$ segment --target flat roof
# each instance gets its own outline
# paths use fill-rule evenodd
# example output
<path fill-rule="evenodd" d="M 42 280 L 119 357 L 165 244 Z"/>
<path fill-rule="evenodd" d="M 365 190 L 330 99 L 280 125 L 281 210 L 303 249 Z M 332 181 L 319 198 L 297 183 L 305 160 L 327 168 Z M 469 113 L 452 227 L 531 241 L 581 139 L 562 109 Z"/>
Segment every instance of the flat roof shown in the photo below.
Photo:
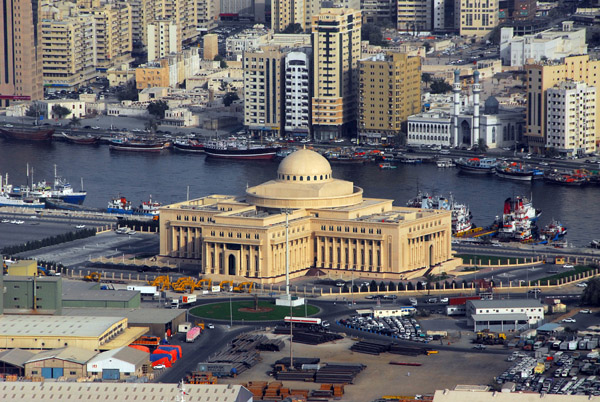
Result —
<path fill-rule="evenodd" d="M 5 315 L 0 317 L 0 334 L 5 337 L 16 336 L 49 336 L 72 337 L 99 337 L 111 327 L 123 319 L 123 316 L 54 316 L 32 315 Z"/>
<path fill-rule="evenodd" d="M 474 307 L 478 309 L 485 308 L 530 308 L 534 307 L 541 308 L 543 307 L 540 300 L 532 299 L 504 299 L 502 300 L 468 300 L 467 303 L 471 303 Z"/>
<path fill-rule="evenodd" d="M 505 313 L 501 314 L 474 314 L 470 317 L 477 322 L 498 321 L 520 321 L 518 320 L 526 321 L 529 319 L 526 313 Z"/>
<path fill-rule="evenodd" d="M 112 301 L 127 302 L 136 297 L 139 293 L 138 291 L 120 290 L 86 290 L 82 289 L 77 291 L 71 291 L 67 293 L 63 292 L 62 300 L 77 301 Z"/>
<path fill-rule="evenodd" d="M 90 401 L 117 401 L 122 402 L 127 401 L 166 402 L 179 400 L 181 393 L 178 388 L 179 384 L 129 383 L 80 383 L 58 382 L 1 382 L 0 387 L 0 395 L 6 395 L 11 400 L 17 400 L 21 402 Z M 251 400 L 252 393 L 240 385 L 228 384 L 185 384 L 185 401 L 190 402 L 235 402 Z"/>
<path fill-rule="evenodd" d="M 130 308 L 73 308 L 65 307 L 62 312 L 63 316 L 89 316 L 99 314 L 109 317 L 126 317 L 129 324 L 165 324 L 171 322 L 181 315 L 185 314 L 185 310 L 181 309 L 151 308 L 140 308 L 136 309 Z"/>

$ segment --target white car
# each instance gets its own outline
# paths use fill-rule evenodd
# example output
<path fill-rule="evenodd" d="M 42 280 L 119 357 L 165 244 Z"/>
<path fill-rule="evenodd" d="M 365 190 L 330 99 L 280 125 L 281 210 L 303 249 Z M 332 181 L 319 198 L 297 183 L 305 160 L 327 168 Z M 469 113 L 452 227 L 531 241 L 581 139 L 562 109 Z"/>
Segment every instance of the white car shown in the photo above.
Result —
<path fill-rule="evenodd" d="M 209 329 L 213 329 L 215 328 L 214 325 L 215 324 L 209 323 L 207 325 L 208 330 Z"/>
<path fill-rule="evenodd" d="M 85 228 L 85 225 L 81 224 L 80 225 L 76 225 L 76 228 L 79 229 Z"/>
<path fill-rule="evenodd" d="M 571 269 L 574 268 L 574 265 L 569 264 L 565 264 L 564 263 L 563 268 L 567 269 Z"/>
<path fill-rule="evenodd" d="M 561 322 L 566 323 L 576 323 L 576 319 L 572 318 L 566 318 L 561 321 Z"/>
<path fill-rule="evenodd" d="M 15 127 L 13 125 L 9 124 L 5 124 L 4 127 L 10 128 Z"/>
<path fill-rule="evenodd" d="M 160 364 L 152 367 L 154 368 L 152 369 L 157 370 L 161 370 L 166 368 L 166 366 L 162 364 Z"/>
<path fill-rule="evenodd" d="M 1 223 L 8 223 L 11 221 L 7 219 L 3 219 L 2 218 Z"/>
<path fill-rule="evenodd" d="M 589 309 L 583 309 L 579 311 L 581 314 L 592 314 L 593 312 Z"/>
<path fill-rule="evenodd" d="M 582 282 L 575 285 L 578 287 L 585 288 L 587 287 L 587 283 L 586 282 Z"/>
<path fill-rule="evenodd" d="M 443 297 L 441 298 L 440 299 L 440 303 L 447 303 L 449 302 L 449 298 L 447 297 Z"/>

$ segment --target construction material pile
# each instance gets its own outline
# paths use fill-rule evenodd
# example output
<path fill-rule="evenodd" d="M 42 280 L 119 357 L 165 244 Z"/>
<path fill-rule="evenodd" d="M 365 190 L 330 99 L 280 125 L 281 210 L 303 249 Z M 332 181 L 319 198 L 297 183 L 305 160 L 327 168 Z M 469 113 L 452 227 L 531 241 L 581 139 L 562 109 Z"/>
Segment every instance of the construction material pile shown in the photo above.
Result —
<path fill-rule="evenodd" d="M 343 339 L 343 336 L 335 333 L 320 331 L 315 331 L 308 329 L 303 328 L 301 329 L 293 329 L 293 342 L 312 345 L 316 345 L 336 340 Z M 273 333 L 283 335 L 289 335 L 290 331 L 289 327 L 279 327 L 279 326 L 274 329 Z"/>
<path fill-rule="evenodd" d="M 411 346 L 407 346 L 387 341 L 377 340 L 369 340 L 360 341 L 351 346 L 350 350 L 360 353 L 375 355 L 387 352 L 394 354 L 413 356 L 421 355 L 423 354 L 427 355 L 430 349 L 422 347 Z"/>
<path fill-rule="evenodd" d="M 285 345 L 285 341 L 278 339 L 266 339 L 266 340 L 260 343 L 257 347 L 258 350 L 265 351 L 279 351 L 283 349 Z"/>
<path fill-rule="evenodd" d="M 305 381 L 321 383 L 353 383 L 354 377 L 366 367 L 362 364 L 342 363 L 326 363 L 322 364 L 316 363 L 304 363 L 299 366 L 294 359 L 294 368 L 290 370 L 289 363 L 289 359 L 287 359 L 287 365 L 280 363 L 283 359 L 274 364 L 274 375 L 277 380 L 298 381 Z"/>
<path fill-rule="evenodd" d="M 253 399 L 257 401 L 279 401 L 289 397 L 291 400 L 312 401 L 327 401 L 333 398 L 340 399 L 344 393 L 344 384 L 322 384 L 319 390 L 295 389 L 284 387 L 283 383 L 278 382 L 253 381 L 243 385 L 253 394 Z"/>
<path fill-rule="evenodd" d="M 254 335 L 242 334 L 235 338 L 224 351 L 221 351 L 208 358 L 208 363 L 232 363 L 232 374 L 240 374 L 255 365 L 260 361 L 259 347 L 260 345 L 269 341 L 267 337 L 263 335 Z"/>

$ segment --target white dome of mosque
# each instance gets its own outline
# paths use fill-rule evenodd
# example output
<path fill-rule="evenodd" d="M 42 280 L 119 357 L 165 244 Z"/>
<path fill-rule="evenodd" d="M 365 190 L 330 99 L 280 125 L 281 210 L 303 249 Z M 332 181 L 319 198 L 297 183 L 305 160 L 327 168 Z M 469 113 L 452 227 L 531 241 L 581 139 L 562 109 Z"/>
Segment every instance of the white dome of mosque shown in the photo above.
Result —
<path fill-rule="evenodd" d="M 277 177 L 279 180 L 309 182 L 321 181 L 331 179 L 332 170 L 330 164 L 325 157 L 314 151 L 306 149 L 299 149 L 283 159 L 278 168 Z"/>

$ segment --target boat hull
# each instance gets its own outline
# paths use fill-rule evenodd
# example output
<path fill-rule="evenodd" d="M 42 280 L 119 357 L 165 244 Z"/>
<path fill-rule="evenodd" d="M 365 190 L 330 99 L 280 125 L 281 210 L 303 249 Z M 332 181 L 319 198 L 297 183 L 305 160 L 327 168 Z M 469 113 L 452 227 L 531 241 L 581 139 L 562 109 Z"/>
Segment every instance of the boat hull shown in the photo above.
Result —
<path fill-rule="evenodd" d="M 0 206 L 18 207 L 31 208 L 44 208 L 45 206 L 46 205 L 42 202 L 27 202 L 23 200 L 19 199 L 12 199 L 8 197 L 4 197 L 0 196 Z"/>
<path fill-rule="evenodd" d="M 221 149 L 208 147 L 204 147 L 204 150 L 207 156 L 216 158 L 229 159 L 252 160 L 270 160 L 274 158 L 279 148 L 234 149 Z"/>
<path fill-rule="evenodd" d="M 86 197 L 86 193 L 75 193 L 73 194 L 65 195 L 56 197 L 58 198 L 64 202 L 70 204 L 75 204 L 80 205 L 84 202 Z"/>
<path fill-rule="evenodd" d="M 203 146 L 199 146 L 187 145 L 175 143 L 173 146 L 175 150 L 183 152 L 200 153 L 204 153 L 205 151 Z"/>
<path fill-rule="evenodd" d="M 39 130 L 9 130 L 0 128 L 0 135 L 6 139 L 24 141 L 47 141 L 51 140 L 55 129 Z"/>
<path fill-rule="evenodd" d="M 149 145 L 131 145 L 133 144 L 127 145 L 116 144 L 111 143 L 108 148 L 111 150 L 117 151 L 140 152 L 159 152 L 166 148 L 165 144 Z"/>
<path fill-rule="evenodd" d="M 483 175 L 490 174 L 494 171 L 493 170 L 492 168 L 473 167 L 460 164 L 457 163 L 456 166 L 463 172 L 471 174 L 479 174 Z"/>
<path fill-rule="evenodd" d="M 533 172 L 507 172 L 500 170 L 496 170 L 496 175 L 501 178 L 513 180 L 524 181 L 532 181 L 533 177 Z"/>

